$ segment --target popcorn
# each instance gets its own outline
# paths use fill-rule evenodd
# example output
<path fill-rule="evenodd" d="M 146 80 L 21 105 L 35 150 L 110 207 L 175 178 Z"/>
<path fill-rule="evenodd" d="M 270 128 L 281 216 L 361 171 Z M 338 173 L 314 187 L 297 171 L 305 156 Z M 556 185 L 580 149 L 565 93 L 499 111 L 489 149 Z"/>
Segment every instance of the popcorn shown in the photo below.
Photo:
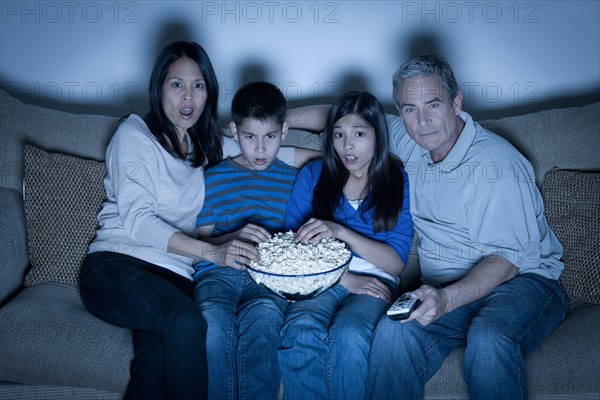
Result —
<path fill-rule="evenodd" d="M 294 243 L 294 233 L 290 231 L 285 233 L 277 233 L 268 241 L 261 243 L 257 246 L 260 257 L 260 263 L 251 262 L 248 271 L 254 280 L 289 300 L 298 300 L 304 298 L 310 298 L 337 283 L 346 271 L 352 254 L 344 243 L 334 238 L 325 238 L 316 243 Z"/>
<path fill-rule="evenodd" d="M 258 245 L 258 249 L 260 257 L 260 263 L 253 262 L 249 265 L 257 270 L 284 275 L 297 275 L 324 272 L 341 265 L 347 261 L 351 254 L 344 243 L 333 238 L 325 238 L 314 244 L 308 243 L 294 243 L 294 233 L 290 231 L 286 233 L 277 233 L 269 240 Z"/>

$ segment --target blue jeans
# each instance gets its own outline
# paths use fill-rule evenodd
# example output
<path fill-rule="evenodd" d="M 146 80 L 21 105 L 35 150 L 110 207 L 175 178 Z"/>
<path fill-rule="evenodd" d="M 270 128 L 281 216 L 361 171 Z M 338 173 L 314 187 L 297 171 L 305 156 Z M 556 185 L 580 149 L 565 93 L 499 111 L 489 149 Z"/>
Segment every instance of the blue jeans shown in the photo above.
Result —
<path fill-rule="evenodd" d="M 373 332 L 377 322 L 390 305 L 381 300 L 368 295 L 353 295 L 339 284 L 312 299 L 296 302 L 289 306 L 282 331 L 282 347 L 279 352 L 279 358 L 286 400 L 301 399 L 363 399 L 365 394 L 365 384 L 368 365 L 368 358 Z M 398 288 L 390 287 L 394 296 Z"/>
<path fill-rule="evenodd" d="M 83 303 L 92 314 L 112 324 L 134 330 L 134 358 L 130 367 L 131 377 L 125 397 L 131 399 L 205 399 L 207 391 L 206 339 L 206 324 L 198 308 L 192 299 L 193 287 L 192 281 L 166 269 L 127 255 L 109 252 L 90 253 L 84 262 L 80 276 L 80 290 Z"/>
<path fill-rule="evenodd" d="M 566 316 L 568 301 L 557 281 L 532 274 L 518 276 L 494 289 L 488 296 L 446 314 L 433 324 L 424 327 L 415 320 L 405 324 L 383 317 L 377 327 L 370 356 L 367 384 L 367 399 L 394 399 L 392 398 L 422 399 L 425 383 L 437 372 L 444 360 L 456 347 L 465 346 L 463 373 L 471 399 L 527 399 L 527 390 L 525 356 L 539 345 L 542 341 Z"/>
<path fill-rule="evenodd" d="M 278 399 L 281 378 L 276 351 L 280 348 L 280 331 L 287 305 L 286 300 L 256 284 L 246 271 L 241 271 L 226 267 L 219 267 L 202 273 L 198 276 L 194 291 L 195 300 L 208 324 L 207 343 L 209 374 L 209 399 Z"/>

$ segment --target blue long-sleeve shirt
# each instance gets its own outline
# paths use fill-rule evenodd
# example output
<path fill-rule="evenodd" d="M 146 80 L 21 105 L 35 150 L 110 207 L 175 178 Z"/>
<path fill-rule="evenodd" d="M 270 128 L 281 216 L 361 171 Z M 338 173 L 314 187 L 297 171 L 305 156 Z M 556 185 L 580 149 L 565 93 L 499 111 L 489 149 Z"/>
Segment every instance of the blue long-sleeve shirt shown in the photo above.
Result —
<path fill-rule="evenodd" d="M 369 210 L 362 216 L 359 209 L 353 207 L 346 197 L 342 195 L 340 202 L 333 214 L 334 221 L 365 237 L 387 244 L 393 248 L 405 265 L 410 251 L 413 235 L 413 223 L 410 213 L 408 176 L 402 170 L 404 177 L 404 193 L 403 206 L 395 227 L 391 230 L 374 233 L 373 228 L 373 222 L 374 209 Z M 314 192 L 322 167 L 322 161 L 318 160 L 308 165 L 299 172 L 290 197 L 286 211 L 285 222 L 285 230 L 297 231 L 307 220 L 314 216 L 312 205 Z M 393 282 L 398 283 L 398 278 L 391 275 L 361 258 L 360 254 L 355 253 L 350 265 L 350 271 L 377 276 Z"/>

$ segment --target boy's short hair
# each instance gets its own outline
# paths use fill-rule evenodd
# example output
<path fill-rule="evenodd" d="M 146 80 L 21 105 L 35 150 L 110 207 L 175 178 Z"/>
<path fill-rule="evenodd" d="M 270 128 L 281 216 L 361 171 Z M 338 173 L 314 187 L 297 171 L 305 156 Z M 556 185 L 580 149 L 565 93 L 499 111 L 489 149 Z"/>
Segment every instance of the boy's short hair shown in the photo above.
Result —
<path fill-rule="evenodd" d="M 274 121 L 282 125 L 285 120 L 287 109 L 287 105 L 286 100 L 282 92 L 274 85 L 268 82 L 254 82 L 242 86 L 236 93 L 233 98 L 231 106 L 231 114 L 233 122 L 237 125 L 241 125 L 246 118 L 250 118 L 258 120 L 262 122 Z"/>

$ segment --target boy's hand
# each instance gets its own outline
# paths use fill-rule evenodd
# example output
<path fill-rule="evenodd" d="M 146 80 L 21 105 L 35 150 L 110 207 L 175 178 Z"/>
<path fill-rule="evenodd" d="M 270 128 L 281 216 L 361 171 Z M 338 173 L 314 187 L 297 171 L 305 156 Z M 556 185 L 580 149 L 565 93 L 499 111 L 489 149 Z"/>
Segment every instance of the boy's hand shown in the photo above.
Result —
<path fill-rule="evenodd" d="M 270 239 L 271 235 L 267 230 L 260 226 L 253 224 L 248 224 L 240 229 L 232 233 L 231 238 L 245 241 L 251 243 L 261 243 L 266 241 Z"/>
<path fill-rule="evenodd" d="M 387 303 L 392 303 L 392 297 L 389 288 L 382 282 L 379 279 L 372 277 L 356 275 L 348 271 L 342 279 L 340 283 L 345 289 L 354 294 L 364 294 L 381 299 Z"/>

